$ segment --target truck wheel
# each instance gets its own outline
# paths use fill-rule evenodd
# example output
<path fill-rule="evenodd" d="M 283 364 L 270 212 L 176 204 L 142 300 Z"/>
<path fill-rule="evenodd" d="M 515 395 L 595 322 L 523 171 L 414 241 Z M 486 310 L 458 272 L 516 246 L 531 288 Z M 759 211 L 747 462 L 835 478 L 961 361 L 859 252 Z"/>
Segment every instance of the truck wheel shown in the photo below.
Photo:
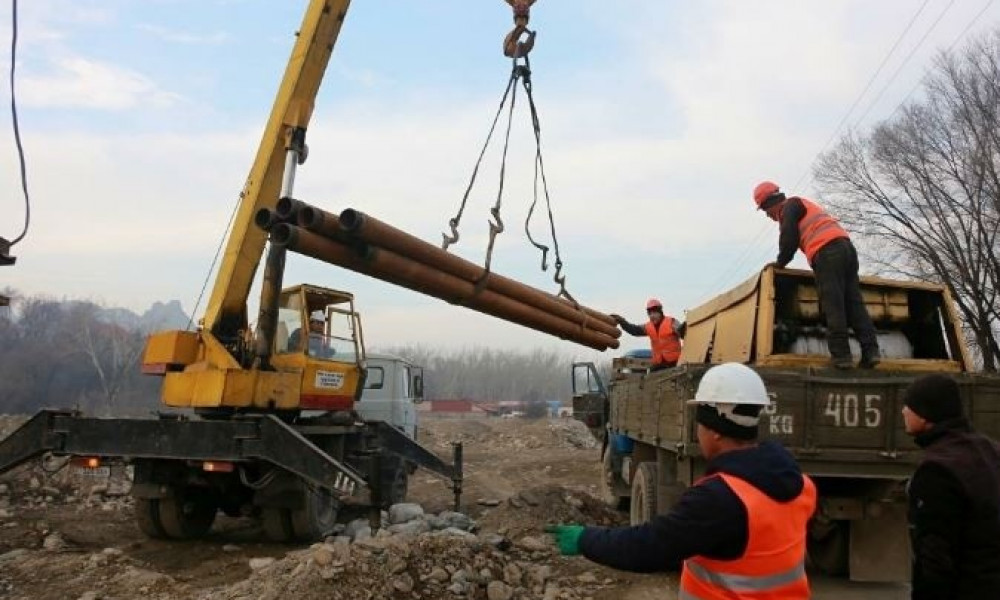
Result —
<path fill-rule="evenodd" d="M 615 473 L 613 466 L 613 455 L 611 449 L 607 448 L 604 453 L 602 462 L 602 466 L 598 489 L 601 500 L 611 507 L 617 510 L 625 510 L 629 509 L 629 492 L 628 488 L 617 473 Z"/>
<path fill-rule="evenodd" d="M 632 480 L 630 516 L 630 524 L 634 526 L 649 522 L 657 513 L 657 467 L 655 462 L 643 462 L 638 465 Z"/>
<path fill-rule="evenodd" d="M 835 576 L 842 576 L 847 574 L 849 569 L 849 521 L 833 521 L 829 526 L 819 527 L 810 526 L 807 535 L 807 551 L 808 563 L 815 569 L 824 574 Z"/>
<path fill-rule="evenodd" d="M 405 460 L 393 457 L 394 458 L 383 458 L 382 465 L 382 482 L 385 490 L 383 499 L 390 505 L 404 502 L 407 494 L 408 488 L 409 465 Z"/>
<path fill-rule="evenodd" d="M 158 509 L 159 520 L 163 530 L 168 537 L 175 539 L 191 539 L 201 537 L 210 530 L 217 512 L 217 505 L 208 490 L 195 487 L 175 487 L 172 494 L 158 500 Z"/>
<path fill-rule="evenodd" d="M 303 505 L 291 510 L 291 526 L 296 540 L 306 542 L 321 540 L 332 531 L 337 522 L 339 504 L 329 491 L 319 488 L 314 488 L 303 483 Z"/>
<path fill-rule="evenodd" d="M 261 524 L 265 538 L 269 541 L 277 543 L 287 543 L 293 541 L 295 537 L 295 533 L 292 527 L 291 516 L 291 512 L 289 509 L 280 507 L 264 507 L 261 511 Z"/>
<path fill-rule="evenodd" d="M 140 530 L 147 536 L 154 539 L 164 539 L 168 537 L 166 534 L 160 521 L 159 510 L 159 499 L 136 498 L 134 510 L 137 524 Z"/>

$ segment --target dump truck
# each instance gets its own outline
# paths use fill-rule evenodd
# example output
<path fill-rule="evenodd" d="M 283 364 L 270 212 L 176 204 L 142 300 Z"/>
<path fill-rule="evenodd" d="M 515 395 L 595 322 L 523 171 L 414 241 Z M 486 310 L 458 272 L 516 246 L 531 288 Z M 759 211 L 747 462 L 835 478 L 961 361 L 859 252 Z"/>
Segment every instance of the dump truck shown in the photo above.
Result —
<path fill-rule="evenodd" d="M 939 285 L 862 277 L 861 292 L 878 331 L 882 361 L 875 370 L 831 369 L 823 316 L 812 272 L 768 267 L 738 286 L 687 312 L 688 327 L 678 367 L 650 372 L 648 361 L 631 357 L 614 358 L 609 382 L 603 382 L 594 363 L 573 364 L 574 406 L 606 405 L 600 488 L 605 501 L 620 508 L 628 507 L 633 525 L 669 511 L 682 492 L 704 474 L 706 462 L 699 452 L 693 412 L 684 403 L 693 397 L 701 377 L 714 364 L 739 361 L 760 373 L 772 400 L 761 421 L 760 437 L 783 443 L 818 485 L 818 509 L 808 528 L 808 559 L 813 569 L 859 581 L 908 581 L 910 554 L 906 515 L 905 485 L 920 457 L 919 449 L 905 432 L 901 415 L 903 390 L 919 375 L 944 372 L 959 381 L 965 409 L 977 429 L 995 438 L 1000 437 L 1000 377 L 975 371 L 949 290 Z M 856 339 L 850 340 L 855 356 L 860 354 Z"/>
<path fill-rule="evenodd" d="M 321 540 L 342 518 L 367 515 L 378 528 L 381 510 L 404 497 L 408 475 L 418 465 L 441 477 L 451 486 L 457 505 L 462 483 L 461 446 L 455 446 L 450 464 L 415 442 L 415 423 L 395 422 L 391 410 L 399 407 L 363 395 L 391 378 L 393 393 L 419 396 L 423 380 L 418 368 L 366 356 L 360 316 L 351 293 L 317 285 L 283 286 L 286 250 L 272 243 L 263 260 L 268 234 L 257 220 L 261 211 L 302 205 L 292 196 L 296 169 L 307 160 L 306 131 L 321 82 L 349 6 L 349 0 L 310 0 L 245 186 L 205 312 L 196 331 L 162 331 L 150 335 L 142 359 L 143 373 L 162 378 L 160 413 L 154 418 L 96 418 L 68 410 L 43 410 L 0 442 L 0 473 L 45 453 L 67 457 L 84 469 L 125 463 L 132 467 L 138 528 L 153 538 L 190 539 L 208 533 L 218 513 L 260 518 L 266 538 L 279 542 Z M 264 269 L 255 330 L 250 327 L 248 297 L 262 258 Z"/>

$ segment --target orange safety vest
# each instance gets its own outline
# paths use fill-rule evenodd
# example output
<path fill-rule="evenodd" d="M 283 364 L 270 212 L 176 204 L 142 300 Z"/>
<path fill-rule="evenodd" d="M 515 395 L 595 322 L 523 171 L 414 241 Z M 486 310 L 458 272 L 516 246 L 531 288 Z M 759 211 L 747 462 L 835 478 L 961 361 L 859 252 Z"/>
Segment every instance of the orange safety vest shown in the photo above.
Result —
<path fill-rule="evenodd" d="M 673 326 L 674 319 L 665 314 L 658 329 L 651 320 L 645 324 L 645 331 L 650 340 L 652 352 L 652 363 L 656 365 L 666 363 L 675 363 L 679 360 L 681 352 L 681 341 Z"/>
<path fill-rule="evenodd" d="M 803 474 L 804 486 L 799 496 L 790 502 L 777 502 L 745 480 L 726 474 L 718 474 L 746 507 L 748 518 L 748 542 L 743 556 L 734 560 L 713 560 L 698 555 L 685 560 L 682 572 L 679 596 L 680 600 L 797 600 L 810 598 L 810 591 L 805 569 L 807 524 L 816 508 L 817 491 L 814 484 L 809 477 Z"/>
<path fill-rule="evenodd" d="M 805 209 L 805 213 L 798 223 L 799 235 L 799 246 L 811 265 L 814 255 L 824 246 L 835 239 L 849 238 L 849 234 L 840 226 L 836 219 L 823 210 L 820 206 L 803 198 L 799 198 Z"/>

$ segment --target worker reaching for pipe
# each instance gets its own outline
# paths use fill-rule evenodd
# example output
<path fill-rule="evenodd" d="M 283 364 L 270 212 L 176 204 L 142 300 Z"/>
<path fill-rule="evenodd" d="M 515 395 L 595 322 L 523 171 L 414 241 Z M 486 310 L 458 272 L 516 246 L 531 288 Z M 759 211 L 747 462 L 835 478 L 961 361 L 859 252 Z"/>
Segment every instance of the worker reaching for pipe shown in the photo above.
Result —
<path fill-rule="evenodd" d="M 762 380 L 756 372 L 742 364 L 726 363 L 707 370 L 694 397 L 698 443 L 707 462 L 706 475 L 685 491 L 671 511 L 644 524 L 631 527 L 607 528 L 565 524 L 546 527 L 564 556 L 580 554 L 594 562 L 618 569 L 639 572 L 682 570 L 679 598 L 702 599 L 778 598 L 798 600 L 811 597 L 805 569 L 807 523 L 816 509 L 817 490 L 809 477 L 803 474 L 792 456 L 779 442 L 757 442 L 760 413 L 771 403 Z"/>
<path fill-rule="evenodd" d="M 831 215 L 814 202 L 800 197 L 786 197 L 775 183 L 766 180 L 755 187 L 753 194 L 755 205 L 780 225 L 779 253 L 774 265 L 782 269 L 790 262 L 798 249 L 802 250 L 814 272 L 822 311 L 825 316 L 828 331 L 827 342 L 833 368 L 848 369 L 853 367 L 848 331 L 848 324 L 853 328 L 861 348 L 860 368 L 872 369 L 879 363 L 879 348 L 875 329 L 860 292 L 859 267 L 857 252 L 848 234 Z"/>
<path fill-rule="evenodd" d="M 637 337 L 648 336 L 650 340 L 652 355 L 652 365 L 651 370 L 658 370 L 675 366 L 679 360 L 682 348 L 682 340 L 686 331 L 686 323 L 679 322 L 674 317 L 665 315 L 662 304 L 658 299 L 653 298 L 647 301 L 646 309 L 649 320 L 643 325 L 632 324 L 619 315 L 615 314 L 610 315 L 625 332 Z"/>

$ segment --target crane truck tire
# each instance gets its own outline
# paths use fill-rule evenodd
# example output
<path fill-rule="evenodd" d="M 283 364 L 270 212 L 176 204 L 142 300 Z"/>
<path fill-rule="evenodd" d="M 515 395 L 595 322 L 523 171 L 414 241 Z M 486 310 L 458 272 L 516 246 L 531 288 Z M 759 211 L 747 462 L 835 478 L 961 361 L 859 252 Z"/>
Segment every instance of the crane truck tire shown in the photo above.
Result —
<path fill-rule="evenodd" d="M 339 503 L 329 491 L 321 488 L 315 488 L 302 482 L 303 494 L 303 505 L 290 510 L 291 525 L 295 540 L 303 542 L 312 542 L 321 540 L 333 530 L 337 522 Z"/>
<path fill-rule="evenodd" d="M 630 524 L 634 526 L 649 522 L 657 513 L 657 466 L 655 462 L 642 462 L 637 467 L 632 479 L 630 515 Z"/>
<path fill-rule="evenodd" d="M 154 539 L 165 539 L 168 537 L 165 532 L 160 521 L 159 510 L 159 499 L 153 498 L 136 498 L 134 510 L 137 524 L 140 530 L 147 536 Z"/>
<path fill-rule="evenodd" d="M 159 523 L 167 537 L 174 539 L 192 539 L 204 536 L 211 528 L 217 513 L 217 505 L 209 490 L 190 486 L 182 487 L 176 486 L 163 498 L 159 499 L 157 503 Z"/>
<path fill-rule="evenodd" d="M 282 507 L 262 507 L 260 517 L 262 530 L 265 538 L 269 541 L 277 543 L 286 543 L 294 540 L 295 534 L 292 525 L 290 509 Z"/>

